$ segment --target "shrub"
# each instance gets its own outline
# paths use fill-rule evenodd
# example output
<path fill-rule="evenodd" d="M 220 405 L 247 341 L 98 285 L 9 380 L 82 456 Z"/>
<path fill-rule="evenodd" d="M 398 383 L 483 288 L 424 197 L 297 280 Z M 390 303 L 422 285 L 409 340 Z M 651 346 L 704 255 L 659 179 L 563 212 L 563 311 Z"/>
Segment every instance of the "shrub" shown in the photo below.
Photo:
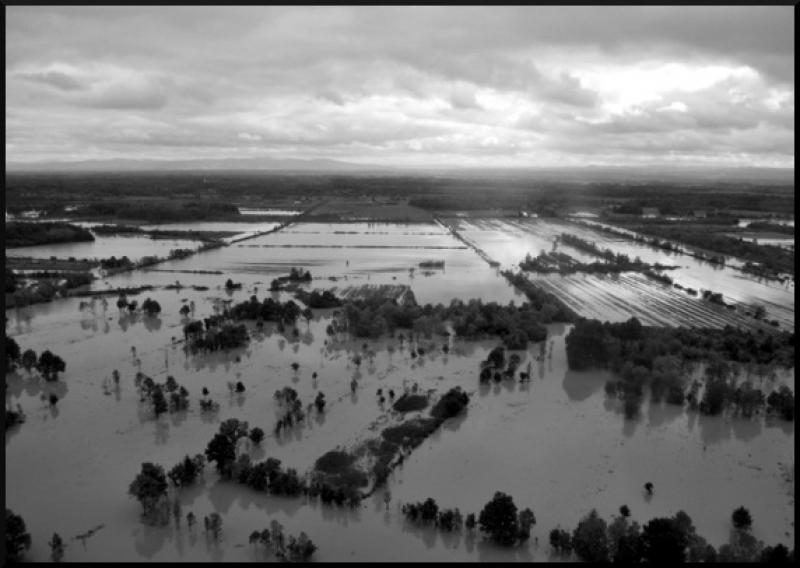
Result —
<path fill-rule="evenodd" d="M 402 413 L 421 410 L 427 407 L 428 403 L 427 397 L 423 395 L 413 394 L 404 394 L 396 400 L 392 407 L 395 410 Z"/>
<path fill-rule="evenodd" d="M 431 415 L 436 418 L 442 420 L 456 416 L 466 407 L 469 401 L 469 396 L 459 387 L 454 387 L 441 397 L 434 406 L 431 411 Z"/>

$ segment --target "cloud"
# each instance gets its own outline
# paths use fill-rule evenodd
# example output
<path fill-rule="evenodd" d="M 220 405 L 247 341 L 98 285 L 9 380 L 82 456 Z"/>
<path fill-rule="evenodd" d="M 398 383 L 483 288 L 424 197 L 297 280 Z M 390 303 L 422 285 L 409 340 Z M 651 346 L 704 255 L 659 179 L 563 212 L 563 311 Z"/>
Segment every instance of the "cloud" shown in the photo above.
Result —
<path fill-rule="evenodd" d="M 455 109 L 481 109 L 483 108 L 478 102 L 476 98 L 476 91 L 463 84 L 458 84 L 453 87 L 449 100 L 451 106 Z"/>
<path fill-rule="evenodd" d="M 183 152 L 183 158 L 212 151 L 245 153 L 258 148 L 309 158 L 332 155 L 363 161 L 407 161 L 404 152 L 422 164 L 433 159 L 472 164 L 534 159 L 579 162 L 584 155 L 600 162 L 627 154 L 632 161 L 661 159 L 663 151 L 695 149 L 712 162 L 715 146 L 725 161 L 738 152 L 750 163 L 794 163 L 787 153 L 794 121 L 794 27 L 788 7 L 524 7 L 360 6 L 257 7 L 10 6 L 6 13 L 6 110 L 8 159 L 39 154 L 99 155 L 136 150 L 140 155 Z"/>
<path fill-rule="evenodd" d="M 60 90 L 68 91 L 81 90 L 87 87 L 78 79 L 66 73 L 55 71 L 42 71 L 44 72 L 24 73 L 19 73 L 18 76 L 22 79 L 44 84 Z"/>

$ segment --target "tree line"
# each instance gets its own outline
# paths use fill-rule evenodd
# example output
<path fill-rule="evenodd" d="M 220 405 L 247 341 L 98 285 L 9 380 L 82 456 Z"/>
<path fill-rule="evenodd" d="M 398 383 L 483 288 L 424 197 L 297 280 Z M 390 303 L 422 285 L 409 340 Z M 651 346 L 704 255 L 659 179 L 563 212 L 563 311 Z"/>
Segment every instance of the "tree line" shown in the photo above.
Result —
<path fill-rule="evenodd" d="M 751 534 L 752 518 L 744 507 L 737 508 L 732 515 L 732 528 L 729 542 L 716 549 L 698 534 L 689 515 L 681 511 L 670 517 L 658 517 L 652 519 L 642 526 L 630 519 L 630 509 L 624 504 L 610 523 L 603 519 L 594 509 L 580 521 L 574 530 L 570 532 L 559 527 L 552 529 L 549 535 L 550 547 L 556 555 L 569 558 L 573 555 L 582 561 L 598 563 L 659 563 L 672 564 L 690 562 L 753 562 L 787 564 L 794 562 L 794 551 L 781 544 L 766 546 Z"/>
<path fill-rule="evenodd" d="M 61 222 L 21 222 L 11 221 L 6 223 L 4 235 L 6 248 L 11 248 L 56 243 L 79 242 L 90 242 L 95 240 L 94 236 L 89 230 L 73 224 Z"/>
<path fill-rule="evenodd" d="M 729 406 L 747 418 L 763 410 L 787 420 L 794 420 L 794 395 L 785 385 L 767 395 L 749 381 L 738 385 L 735 377 L 740 366 L 763 376 L 770 374 L 778 367 L 794 368 L 794 334 L 786 332 L 772 333 L 746 331 L 728 326 L 722 329 L 702 328 L 664 328 L 643 326 L 635 317 L 625 322 L 613 323 L 584 319 L 577 322 L 566 338 L 567 359 L 570 369 L 606 368 L 619 375 L 622 379 L 609 381 L 605 388 L 607 395 L 622 399 L 626 416 L 633 417 L 641 404 L 644 386 L 649 384 L 653 401 L 681 405 L 688 401 L 690 407 L 712 415 L 721 413 Z M 692 364 L 705 363 L 705 389 L 701 399 L 699 395 L 701 384 L 696 380 L 687 388 L 685 374 Z"/>

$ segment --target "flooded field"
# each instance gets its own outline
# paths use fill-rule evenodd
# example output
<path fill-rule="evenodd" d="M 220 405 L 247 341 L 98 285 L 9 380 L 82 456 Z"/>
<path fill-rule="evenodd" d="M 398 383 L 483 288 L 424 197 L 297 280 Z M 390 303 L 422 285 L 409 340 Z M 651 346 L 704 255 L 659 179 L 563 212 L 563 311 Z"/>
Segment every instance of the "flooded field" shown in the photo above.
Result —
<path fill-rule="evenodd" d="M 198 241 L 179 239 L 154 239 L 144 236 L 103 236 L 95 235 L 95 241 L 91 242 L 61 243 L 6 249 L 6 256 L 42 258 L 47 259 L 53 256 L 63 260 L 72 257 L 79 259 L 96 259 L 127 256 L 131 261 L 135 262 L 146 256 L 168 257 L 170 250 L 181 248 L 196 249 L 201 245 Z"/>
<path fill-rule="evenodd" d="M 741 304 L 745 310 L 754 305 L 764 305 L 768 319 L 777 319 L 782 329 L 794 329 L 794 283 L 790 281 L 783 283 L 754 277 L 735 269 L 705 262 L 686 254 L 666 251 L 601 232 L 585 225 L 537 219 L 488 219 L 467 221 L 460 219 L 452 221 L 458 233 L 506 267 L 515 269 L 528 252 L 535 257 L 542 251 L 552 251 L 554 238 L 564 231 L 596 244 L 600 249 L 609 249 L 652 264 L 657 263 L 679 267 L 665 272 L 682 287 L 722 293 L 725 302 Z M 551 290 L 580 313 L 589 317 L 622 321 L 634 315 L 654 324 L 681 325 L 755 325 L 751 318 L 688 295 L 684 292 L 650 280 L 638 274 L 624 274 L 617 277 L 592 275 L 543 275 L 530 273 L 528 277 Z M 559 242 L 556 248 L 583 262 L 593 262 L 596 258 Z"/>
<path fill-rule="evenodd" d="M 6 402 L 23 407 L 28 421 L 6 434 L 6 493 L 8 506 L 24 517 L 33 540 L 32 560 L 48 559 L 47 539 L 56 531 L 67 540 L 66 560 L 260 560 L 246 538 L 276 519 L 292 534 L 305 530 L 319 547 L 316 560 L 386 560 L 387 550 L 401 549 L 408 560 L 547 560 L 547 532 L 558 524 L 572 527 L 591 506 L 608 516 L 625 503 L 639 522 L 683 508 L 715 547 L 726 541 L 730 511 L 739 504 L 749 508 L 755 520 L 754 535 L 769 542 L 793 540 L 793 485 L 784 479 L 794 462 L 793 425 L 710 418 L 673 407 L 644 406 L 642 418 L 628 422 L 603 395 L 604 373 L 574 373 L 566 369 L 564 339 L 569 327 L 552 324 L 546 345 L 530 345 L 521 365 L 532 362 L 532 382 L 478 386 L 477 368 L 497 341 L 453 341 L 449 354 L 430 347 L 424 358 L 411 358 L 398 341 L 333 341 L 324 333 L 330 318 L 321 311 L 309 324 L 298 322 L 299 337 L 270 328 L 255 332 L 249 346 L 226 354 L 186 355 L 171 337 L 181 337 L 183 300 L 196 302 L 196 318 L 211 315 L 213 297 L 244 301 L 254 290 L 249 288 L 231 293 L 162 290 L 150 294 L 164 309 L 158 317 L 122 314 L 98 301 L 81 311 L 76 298 L 8 312 L 8 332 L 25 348 L 47 346 L 67 360 L 67 371 L 57 383 L 44 383 L 22 371 L 10 376 Z M 169 468 L 187 454 L 202 452 L 221 421 L 234 416 L 268 432 L 261 449 L 251 448 L 253 458 L 275 457 L 304 473 L 323 452 L 376 435 L 368 427 L 396 420 L 377 401 L 376 388 L 401 390 L 412 381 L 440 393 L 457 384 L 473 395 L 465 416 L 448 421 L 388 479 L 392 498 L 387 510 L 380 491 L 352 512 L 295 499 L 268 496 L 220 479 L 209 465 L 200 484 L 180 493 L 183 510 L 201 517 L 217 510 L 223 517 L 222 541 L 208 542 L 199 527 L 148 527 L 139 521 L 141 506 L 125 494 L 142 461 L 153 461 Z M 434 496 L 441 505 L 477 513 L 497 489 L 510 493 L 519 507 L 530 506 L 538 519 L 528 546 L 508 551 L 464 535 L 439 533 L 409 525 L 399 512 L 399 503 Z M 160 381 L 170 373 L 191 392 L 191 410 L 156 418 L 139 401 L 132 381 L 138 369 Z M 305 405 L 320 390 L 328 400 L 325 412 L 277 438 L 271 432 L 279 412 L 271 394 L 282 386 L 294 387 Z M 203 386 L 222 407 L 216 416 L 201 415 L 196 403 Z M 83 543 L 70 538 L 97 526 L 103 527 Z M 641 487 L 646 480 L 655 483 L 656 494 L 647 501 Z M 230 394 L 227 381 L 243 381 L 246 393 Z M 54 408 L 39 396 L 53 391 L 62 398 Z M 114 368 L 122 373 L 119 389 L 109 381 Z M 351 360 L 356 352 L 365 359 L 359 368 Z M 421 344 L 434 347 L 448 339 L 438 338 Z M 354 377 L 359 386 L 351 395 L 349 384 Z M 52 463 L 58 463 L 59 475 L 52 475 Z"/>
<path fill-rule="evenodd" d="M 785 219 L 768 217 L 766 218 L 740 218 L 738 221 L 738 226 L 742 228 L 746 228 L 751 224 L 757 222 L 763 222 L 786 226 L 794 227 L 794 219 Z"/>
<path fill-rule="evenodd" d="M 240 215 L 257 215 L 294 216 L 303 212 L 299 209 L 286 209 L 264 208 L 250 208 L 238 207 Z"/>
<path fill-rule="evenodd" d="M 145 230 L 169 230 L 192 231 L 216 231 L 233 232 L 237 234 L 221 239 L 226 242 L 230 242 L 272 230 L 280 224 L 275 221 L 264 221 L 262 222 L 205 222 L 150 224 L 139 226 Z"/>
<path fill-rule="evenodd" d="M 522 302 L 524 298 L 493 268 L 438 223 L 300 223 L 264 236 L 95 282 L 93 288 L 183 283 L 180 290 L 155 289 L 130 298 L 158 300 L 163 310 L 157 317 L 119 312 L 113 295 L 82 306 L 78 297 L 7 311 L 7 333 L 25 349 L 50 349 L 65 359 L 67 367 L 60 380 L 49 384 L 21 369 L 7 378 L 6 405 L 21 405 L 28 420 L 6 433 L 6 501 L 24 519 L 34 542 L 28 557 L 41 562 L 49 558 L 48 540 L 56 531 L 67 541 L 66 561 L 272 560 L 246 542 L 249 534 L 279 520 L 290 535 L 305 531 L 319 548 L 314 558 L 321 561 L 385 561 L 389 550 L 402 550 L 406 560 L 552 560 L 547 536 L 557 524 L 571 529 L 592 506 L 608 519 L 624 503 L 639 522 L 683 509 L 692 517 L 699 533 L 717 547 L 727 540 L 731 510 L 742 504 L 754 515 L 754 535 L 770 544 L 794 539 L 794 423 L 703 416 L 681 408 L 644 403 L 641 417 L 628 421 L 602 391 L 608 373 L 568 371 L 563 340 L 570 326 L 550 325 L 548 339 L 521 352 L 523 368 L 530 362 L 532 381 L 478 385 L 479 364 L 499 340 L 471 341 L 442 337 L 420 340 L 427 354 L 411 358 L 408 342 L 335 339 L 324 333 L 331 320 L 330 310 L 315 310 L 315 318 L 281 334 L 269 323 L 262 332 L 250 325 L 250 346 L 225 353 L 189 355 L 182 349 L 183 305 L 195 304 L 192 320 L 210 316 L 220 301 L 242 302 L 254 294 L 286 301 L 289 293 L 267 291 L 270 281 L 296 265 L 310 270 L 315 278 L 306 287 L 343 289 L 364 284 L 409 284 L 419 303 L 475 299 Z M 472 395 L 466 414 L 446 422 L 388 478 L 389 506 L 381 489 L 354 510 L 331 507 L 307 499 L 270 496 L 219 478 L 209 464 L 200 483 L 179 493 L 183 513 L 223 515 L 222 540 L 209 542 L 200 527 L 148 526 L 140 521 L 141 507 L 126 491 L 145 460 L 171 468 L 187 454 L 202 452 L 224 419 L 239 418 L 268 432 L 260 448 L 247 446 L 254 459 L 273 457 L 305 474 L 322 454 L 337 447 L 351 448 L 400 418 L 378 402 L 377 389 L 402 391 L 414 383 L 435 395 L 459 385 Z M 628 309 L 645 323 L 676 324 L 687 319 L 722 325 L 724 314 L 634 274 L 610 278 L 574 276 L 535 279 L 581 312 L 619 321 Z M 529 544 L 508 550 L 464 533 L 444 533 L 410 524 L 399 511 L 401 503 L 434 497 L 441 506 L 477 513 L 498 489 L 512 495 L 518 507 L 532 507 L 537 519 Z M 537 221 L 484 221 L 465 222 L 464 236 L 510 264 L 530 246 L 552 246 L 551 237 L 567 228 Z M 190 410 L 155 417 L 139 400 L 133 380 L 139 370 L 161 382 L 170 374 L 190 391 Z M 296 389 L 305 407 L 320 390 L 327 398 L 326 410 L 279 436 L 272 432 L 280 413 L 272 393 L 286 385 Z M 201 413 L 198 403 L 203 386 L 221 406 L 217 414 Z M 445 261 L 444 270 L 418 267 L 423 260 Z M 642 487 L 648 480 L 656 485 L 655 496 L 646 499 Z M 244 285 L 237 291 L 221 288 L 228 277 Z M 227 383 L 243 382 L 246 392 L 233 394 Z M 60 396 L 56 407 L 45 402 L 50 392 Z M 110 379 L 115 368 L 122 376 L 117 388 Z M 92 529 L 99 529 L 88 539 L 73 538 Z M 778 379 L 794 386 L 792 372 Z"/>
<path fill-rule="evenodd" d="M 522 302 L 525 298 L 473 252 L 438 225 L 430 223 L 399 224 L 389 223 L 300 223 L 291 225 L 277 232 L 247 240 L 185 259 L 158 264 L 157 270 L 120 275 L 126 286 L 148 284 L 165 285 L 179 279 L 182 283 L 217 286 L 224 282 L 220 277 L 201 274 L 179 274 L 194 271 L 222 271 L 236 281 L 266 289 L 274 278 L 288 273 L 292 266 L 301 266 L 309 270 L 314 278 L 311 287 L 326 288 L 365 284 L 409 284 L 419 303 L 448 303 L 455 298 L 464 299 L 477 298 L 506 304 L 510 301 Z M 419 266 L 420 262 L 445 260 L 444 269 L 426 269 Z"/>

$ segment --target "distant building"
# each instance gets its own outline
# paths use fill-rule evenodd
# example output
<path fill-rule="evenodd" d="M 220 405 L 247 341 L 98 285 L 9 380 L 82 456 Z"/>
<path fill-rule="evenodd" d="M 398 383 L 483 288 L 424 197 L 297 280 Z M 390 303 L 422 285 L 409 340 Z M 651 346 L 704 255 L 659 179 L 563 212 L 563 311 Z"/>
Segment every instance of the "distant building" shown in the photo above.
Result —
<path fill-rule="evenodd" d="M 693 213 L 695 218 L 706 218 L 707 215 L 705 210 L 695 210 Z"/>
<path fill-rule="evenodd" d="M 647 218 L 651 218 L 658 217 L 660 214 L 658 208 L 652 207 L 642 207 L 642 217 Z"/>

